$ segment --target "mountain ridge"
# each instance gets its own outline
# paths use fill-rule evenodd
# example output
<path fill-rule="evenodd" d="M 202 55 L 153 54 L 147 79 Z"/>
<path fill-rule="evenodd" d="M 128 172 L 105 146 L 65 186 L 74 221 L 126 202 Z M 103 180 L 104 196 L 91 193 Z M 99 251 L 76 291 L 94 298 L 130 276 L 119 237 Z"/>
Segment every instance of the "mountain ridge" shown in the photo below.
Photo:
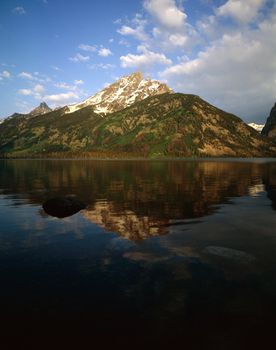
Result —
<path fill-rule="evenodd" d="M 23 157 L 28 156 L 41 156 L 66 157 L 83 155 L 94 157 L 143 157 L 147 158 L 170 157 L 221 157 L 225 156 L 240 157 L 251 157 L 272 156 L 276 154 L 276 147 L 263 136 L 246 124 L 239 118 L 214 107 L 195 95 L 175 94 L 166 93 L 161 95 L 149 97 L 130 106 L 120 111 L 110 114 L 105 118 L 94 112 L 91 105 L 69 114 L 64 114 L 64 109 L 58 110 L 33 118 L 15 118 L 6 123 L 0 125 L 0 153 L 9 156 Z"/>
<path fill-rule="evenodd" d="M 68 110 L 68 106 L 35 116 L 17 114 L 0 125 L 0 152 L 2 156 L 13 157 L 50 157 L 67 157 L 84 155 L 90 157 L 142 157 L 147 158 L 170 157 L 253 157 L 276 156 L 276 146 L 271 140 L 243 122 L 240 118 L 213 106 L 196 95 L 175 93 L 164 84 L 149 79 L 145 80 L 140 73 L 134 73 L 117 81 L 90 98 L 86 104 L 77 104 L 76 110 Z M 105 104 L 107 109 L 102 113 Z M 99 104 L 100 108 L 95 108 Z"/>
<path fill-rule="evenodd" d="M 266 123 L 262 131 L 262 134 L 276 141 L 276 103 L 275 103 L 271 110 L 270 114 L 267 119 Z"/>

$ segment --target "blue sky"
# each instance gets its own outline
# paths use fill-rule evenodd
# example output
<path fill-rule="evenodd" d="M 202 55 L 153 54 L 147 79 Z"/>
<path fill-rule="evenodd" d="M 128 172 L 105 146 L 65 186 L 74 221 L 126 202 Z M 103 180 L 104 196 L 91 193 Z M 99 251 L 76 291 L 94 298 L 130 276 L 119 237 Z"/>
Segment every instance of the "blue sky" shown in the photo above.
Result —
<path fill-rule="evenodd" d="M 272 0 L 112 0 L 106 1 L 82 0 L 0 0 L 0 119 L 16 112 L 27 112 L 44 100 L 52 107 L 60 106 L 80 101 L 86 98 L 121 76 L 139 70 L 148 76 L 164 81 L 177 92 L 197 94 L 216 106 L 238 115 L 246 121 L 264 122 L 276 98 L 276 1 Z"/>

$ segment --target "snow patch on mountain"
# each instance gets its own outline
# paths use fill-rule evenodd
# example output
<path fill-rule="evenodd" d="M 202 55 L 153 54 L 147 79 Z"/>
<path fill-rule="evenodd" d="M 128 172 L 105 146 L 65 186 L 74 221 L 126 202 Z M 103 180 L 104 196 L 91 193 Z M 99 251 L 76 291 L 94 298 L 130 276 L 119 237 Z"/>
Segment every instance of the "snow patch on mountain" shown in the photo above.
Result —
<path fill-rule="evenodd" d="M 248 125 L 253 128 L 259 132 L 261 132 L 264 126 L 264 124 L 249 123 Z"/>

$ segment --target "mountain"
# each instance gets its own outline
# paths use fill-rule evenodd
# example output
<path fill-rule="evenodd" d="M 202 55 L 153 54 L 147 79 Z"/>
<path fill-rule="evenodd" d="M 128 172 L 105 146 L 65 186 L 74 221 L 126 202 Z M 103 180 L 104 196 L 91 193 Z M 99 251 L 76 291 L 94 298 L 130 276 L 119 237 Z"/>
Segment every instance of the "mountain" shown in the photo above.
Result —
<path fill-rule="evenodd" d="M 274 106 L 271 110 L 270 114 L 262 131 L 262 134 L 268 136 L 268 137 L 274 139 L 276 142 L 276 102 Z"/>
<path fill-rule="evenodd" d="M 19 156 L 90 157 L 135 157 L 139 156 L 153 158 L 166 156 L 171 157 L 180 157 L 231 156 L 235 157 L 268 156 L 276 155 L 276 146 L 267 137 L 260 134 L 237 117 L 213 106 L 199 97 L 194 95 L 175 93 L 165 85 L 149 79 L 143 79 L 140 73 L 135 73 L 116 82 L 82 103 L 74 106 L 75 110 L 70 105 L 33 118 L 20 115 L 7 119 L 0 126 L 0 153 L 5 156 Z"/>
<path fill-rule="evenodd" d="M 144 79 L 143 75 L 139 72 L 136 72 L 128 76 L 123 77 L 86 100 L 80 103 L 68 106 L 66 113 L 71 113 L 88 106 L 92 106 L 95 113 L 106 115 L 123 109 L 131 105 L 148 97 L 165 93 L 169 93 L 173 91 L 165 84 L 163 84 L 156 80 L 148 79 Z"/>
<path fill-rule="evenodd" d="M 248 124 L 248 125 L 259 132 L 261 132 L 264 127 L 264 124 L 249 123 Z"/>
<path fill-rule="evenodd" d="M 41 102 L 39 106 L 35 108 L 28 113 L 25 114 L 21 113 L 15 113 L 4 119 L 0 121 L 0 124 L 8 120 L 10 120 L 14 118 L 27 118 L 45 114 L 51 112 L 52 110 L 45 102 Z"/>
<path fill-rule="evenodd" d="M 112 150 L 116 152 L 128 152 L 136 154 L 141 154 L 147 157 L 170 156 L 253 156 L 271 155 L 276 153 L 276 148 L 264 137 L 247 125 L 239 118 L 216 108 L 197 96 L 185 94 L 171 94 L 167 93 L 145 99 L 121 111 L 112 114 L 98 126 L 93 134 L 95 135 L 94 144 L 98 150 Z"/>
<path fill-rule="evenodd" d="M 52 110 L 45 102 L 41 102 L 39 106 L 34 109 L 29 113 L 28 114 L 28 115 L 33 116 L 35 116 L 45 114 L 51 112 Z"/>

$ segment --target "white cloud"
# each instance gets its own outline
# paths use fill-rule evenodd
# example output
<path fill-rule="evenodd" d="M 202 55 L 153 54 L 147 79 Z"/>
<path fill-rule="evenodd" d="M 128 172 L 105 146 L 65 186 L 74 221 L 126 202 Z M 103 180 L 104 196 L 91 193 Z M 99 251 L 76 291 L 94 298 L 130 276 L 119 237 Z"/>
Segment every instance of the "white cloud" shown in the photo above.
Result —
<path fill-rule="evenodd" d="M 81 89 L 81 85 L 84 83 L 82 79 L 74 80 L 73 84 L 69 84 L 65 82 L 57 82 L 52 84 L 52 86 L 65 90 L 67 90 L 60 93 L 49 94 L 45 95 L 45 89 L 44 85 L 40 84 L 35 84 L 36 80 L 37 79 L 33 79 L 29 84 L 33 84 L 31 88 L 20 89 L 16 92 L 20 95 L 31 97 L 37 100 L 43 100 L 51 103 L 56 106 L 65 104 L 72 103 L 87 95 L 86 92 Z M 37 72 L 33 72 L 32 77 L 41 76 L 41 74 Z"/>
<path fill-rule="evenodd" d="M 6 78 L 7 79 L 11 77 L 11 73 L 9 71 L 5 70 L 4 69 L 1 73 L 0 71 L 0 78 Z"/>
<path fill-rule="evenodd" d="M 38 94 L 43 94 L 45 90 L 44 86 L 40 84 L 38 84 L 34 87 L 33 91 Z"/>
<path fill-rule="evenodd" d="M 196 24 L 197 29 L 203 38 L 209 38 L 206 40 L 212 40 L 215 38 L 221 37 L 225 32 L 225 30 L 228 31 L 228 28 L 226 28 L 221 25 L 219 27 L 219 23 L 218 18 L 216 15 L 211 15 L 207 16 L 203 16 Z"/>
<path fill-rule="evenodd" d="M 69 91 L 71 92 L 56 94 L 48 95 L 44 96 L 44 100 L 47 102 L 52 103 L 59 105 L 63 105 L 67 103 L 72 103 L 79 99 L 79 97 L 76 93 Z"/>
<path fill-rule="evenodd" d="M 22 15 L 26 14 L 26 13 L 25 9 L 21 6 L 16 6 L 18 7 L 13 8 L 12 12 L 16 14 Z"/>
<path fill-rule="evenodd" d="M 76 85 L 80 85 L 84 84 L 84 81 L 80 79 L 81 80 L 74 80 L 74 84 Z"/>
<path fill-rule="evenodd" d="M 59 66 L 52 65 L 51 68 L 56 71 L 61 71 L 61 68 L 57 67 Z"/>
<path fill-rule="evenodd" d="M 84 84 L 83 80 L 74 80 L 74 82 L 73 84 L 69 84 L 65 82 L 58 82 L 53 85 L 58 88 L 67 90 L 76 91 L 78 90 L 80 93 L 79 86 L 83 84 Z"/>
<path fill-rule="evenodd" d="M 217 10 L 217 15 L 222 16 L 229 16 L 242 23 L 248 23 L 253 20 L 256 16 L 261 7 L 263 6 L 266 1 L 267 0 L 228 0 L 224 5 L 220 6 Z"/>
<path fill-rule="evenodd" d="M 139 14 L 136 14 L 132 20 L 127 20 L 127 25 L 123 25 L 116 31 L 120 34 L 124 36 L 131 36 L 136 39 L 140 41 L 145 41 L 149 40 L 149 38 L 145 31 L 145 26 L 147 25 L 147 21 Z"/>
<path fill-rule="evenodd" d="M 127 36 L 132 36 L 137 39 L 142 41 L 145 40 L 146 40 L 147 36 L 144 31 L 144 28 L 139 26 L 135 28 L 133 28 L 125 25 L 121 27 L 117 32 L 122 35 Z"/>
<path fill-rule="evenodd" d="M 16 92 L 19 94 L 25 96 L 32 96 L 37 99 L 41 99 L 43 94 L 45 90 L 44 86 L 40 84 L 36 84 L 32 89 L 20 89 Z"/>
<path fill-rule="evenodd" d="M 184 46 L 187 42 L 188 38 L 186 35 L 179 34 L 175 33 L 177 34 L 173 34 L 169 35 L 169 41 L 172 45 L 176 46 L 180 46 L 180 47 Z"/>
<path fill-rule="evenodd" d="M 47 83 L 51 82 L 51 78 L 46 75 L 42 74 L 41 74 L 38 72 L 34 72 L 33 74 L 28 72 L 22 71 L 24 72 L 19 73 L 18 76 L 19 77 L 23 79 L 29 80 L 32 81 L 36 81 L 40 83 Z"/>
<path fill-rule="evenodd" d="M 30 89 L 21 89 L 17 91 L 18 93 L 18 94 L 26 96 L 33 95 L 33 91 Z"/>
<path fill-rule="evenodd" d="M 176 4 L 176 0 L 146 0 L 144 3 L 144 7 L 161 25 L 167 28 L 179 29 L 183 27 L 185 23 L 187 16 Z"/>
<path fill-rule="evenodd" d="M 101 48 L 100 50 L 99 48 L 98 55 L 102 57 L 107 57 L 111 55 L 112 55 L 112 53 L 110 49 L 106 48 Z"/>
<path fill-rule="evenodd" d="M 120 45 L 127 47 L 130 47 L 131 46 L 129 42 L 127 40 L 123 39 L 122 38 L 119 42 L 119 46 Z"/>
<path fill-rule="evenodd" d="M 4 62 L 0 64 L 5 67 L 9 67 L 13 68 L 17 66 L 14 64 L 8 64 Z"/>
<path fill-rule="evenodd" d="M 96 46 L 94 46 L 86 44 L 81 44 L 77 47 L 80 49 L 84 51 L 91 52 L 96 52 L 97 50 Z"/>
<path fill-rule="evenodd" d="M 136 14 L 132 21 L 126 20 L 127 23 L 121 26 L 117 31 L 121 35 L 135 38 L 143 45 L 152 51 L 170 52 L 180 48 L 189 48 L 198 44 L 199 41 L 198 34 L 195 28 L 186 21 L 187 16 L 184 12 L 181 7 L 177 5 L 175 0 L 144 0 L 144 7 L 151 16 L 147 16 L 147 21 L 140 14 Z M 156 25 L 152 28 L 152 19 Z"/>
<path fill-rule="evenodd" d="M 31 110 L 35 108 L 28 103 L 28 102 L 20 100 L 17 100 L 15 103 L 16 107 L 20 110 L 17 111 L 20 113 L 29 113 L 30 111 Z"/>
<path fill-rule="evenodd" d="M 73 57 L 70 57 L 69 60 L 76 63 L 81 62 L 86 62 L 90 60 L 90 56 L 83 56 L 82 54 L 78 53 Z"/>
<path fill-rule="evenodd" d="M 25 72 L 24 71 L 22 72 L 18 75 L 19 77 L 24 79 L 33 80 L 35 79 L 33 75 L 31 73 Z"/>
<path fill-rule="evenodd" d="M 171 29 L 160 27 L 154 27 L 152 31 L 153 39 L 146 44 L 152 47 L 158 47 L 164 51 L 173 51 L 186 48 L 186 50 L 198 44 L 200 40 L 198 33 L 195 28 L 187 23 L 185 23 L 184 27 L 180 30 Z"/>
<path fill-rule="evenodd" d="M 276 86 L 275 82 L 276 76 L 276 14 L 272 14 L 270 18 L 260 23 L 256 29 L 249 29 L 229 35 L 225 34 L 219 39 L 214 41 L 205 49 L 200 52 L 195 59 L 186 59 L 182 62 L 166 69 L 160 73 L 161 77 L 167 79 L 174 89 L 181 92 L 197 94 L 214 104 L 239 115 L 246 118 L 252 116 L 263 122 L 266 116 L 268 110 L 275 101 L 276 91 Z"/>
<path fill-rule="evenodd" d="M 120 18 L 117 19 L 112 22 L 117 25 L 122 23 L 122 19 Z"/>
<path fill-rule="evenodd" d="M 104 47 L 98 48 L 95 44 L 94 46 L 86 44 L 81 44 L 77 47 L 80 49 L 87 52 L 97 52 L 99 56 L 103 57 L 107 57 L 111 55 L 112 55 L 112 53 L 110 49 Z M 75 57 L 69 59 L 72 61 L 77 62 L 81 61 L 82 62 L 87 61 L 91 58 L 88 56 L 84 56 L 78 53 Z"/>
<path fill-rule="evenodd" d="M 171 60 L 167 58 L 164 54 L 150 51 L 145 47 L 141 45 L 142 46 L 138 46 L 137 51 L 142 53 L 137 55 L 131 54 L 125 55 L 127 56 L 120 56 L 121 66 L 124 68 L 144 68 L 152 66 L 158 64 L 165 65 L 169 65 L 173 62 Z"/>
<path fill-rule="evenodd" d="M 75 87 L 64 82 L 59 82 L 55 84 L 54 85 L 54 86 L 61 89 L 71 90 Z"/>
<path fill-rule="evenodd" d="M 89 65 L 89 68 L 92 69 L 103 69 L 105 70 L 115 68 L 115 65 L 111 64 L 100 63 L 98 64 Z"/>

